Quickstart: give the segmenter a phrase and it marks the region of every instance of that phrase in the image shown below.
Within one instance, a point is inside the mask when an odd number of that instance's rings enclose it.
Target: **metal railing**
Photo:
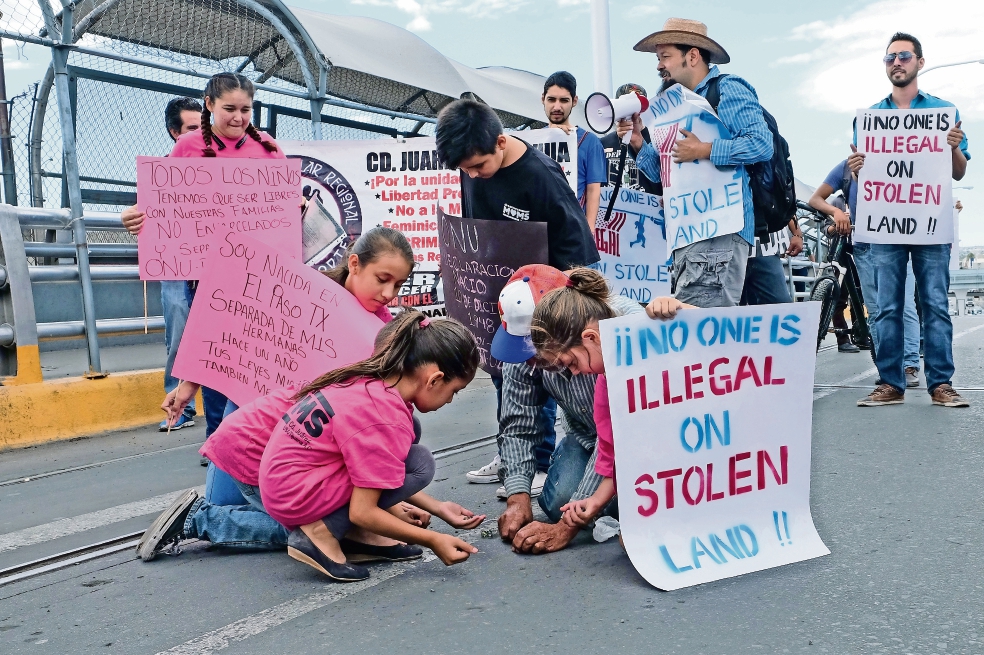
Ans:
[[[38,356],[39,341],[84,337],[89,355],[89,367],[86,378],[104,377],[99,354],[99,337],[141,334],[164,331],[164,316],[142,316],[96,320],[93,281],[139,281],[139,266],[127,264],[89,265],[89,257],[136,258],[136,244],[87,244],[86,231],[122,230],[120,214],[93,211],[76,220],[72,220],[70,210],[38,209],[0,205],[0,376],[6,376],[3,384],[20,384],[41,381],[40,360]],[[82,301],[83,320],[37,323],[35,311],[33,284],[44,282],[70,282],[79,281]],[[70,231],[72,243],[24,242],[23,230],[32,228]],[[28,257],[72,258],[75,263],[34,266],[29,264]]]

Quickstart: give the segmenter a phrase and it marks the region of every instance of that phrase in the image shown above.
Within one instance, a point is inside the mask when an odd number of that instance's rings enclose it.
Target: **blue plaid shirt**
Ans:
[[[750,244],[754,243],[755,224],[753,202],[746,165],[771,160],[773,153],[773,139],[764,118],[755,90],[743,79],[730,74],[719,82],[720,100],[716,114],[732,135],[732,139],[715,139],[712,143],[710,161],[717,166],[735,166],[741,176],[743,193],[744,225],[739,235]],[[658,154],[650,143],[646,143],[636,157],[637,167],[651,180],[658,182],[660,178]],[[712,66],[708,74],[693,91],[705,97],[709,80],[721,74],[717,66]]]
[[[947,107],[956,107],[953,104],[923,91],[919,90],[917,95],[912,101],[910,105],[910,109],[923,109]],[[884,99],[870,107],[872,109],[898,109],[890,94]],[[968,141],[965,133],[959,147],[968,162],[971,158],[968,148]],[[958,109],[955,113],[955,122],[960,122],[961,118]],[[855,123],[854,132],[854,144],[857,145],[857,132]]]

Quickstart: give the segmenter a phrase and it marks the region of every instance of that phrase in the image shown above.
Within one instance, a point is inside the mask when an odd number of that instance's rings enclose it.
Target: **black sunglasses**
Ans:
[[[884,63],[887,65],[893,64],[897,56],[900,63],[905,64],[912,60],[915,55],[909,51],[903,51],[898,53],[892,53],[886,54],[883,58]]]

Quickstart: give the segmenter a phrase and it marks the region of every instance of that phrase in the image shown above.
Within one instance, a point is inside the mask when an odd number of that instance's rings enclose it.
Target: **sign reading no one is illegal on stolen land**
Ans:
[[[616,475],[623,540],[632,564],[646,580],[659,589],[672,590],[830,554],[814,527],[810,506],[811,425],[816,336],[819,320],[819,302],[681,311],[674,320],[660,321],[638,313],[600,322],[615,445]]]

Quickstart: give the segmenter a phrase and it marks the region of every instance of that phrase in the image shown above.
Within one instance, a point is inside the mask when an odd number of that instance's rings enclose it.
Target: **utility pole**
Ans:
[[[593,58],[594,90],[610,97],[612,96],[612,78],[611,45],[609,13],[609,5],[608,0],[591,0]]]
[[[4,62],[2,46],[2,39],[0,39],[0,172],[3,178],[4,200],[8,205],[17,205],[16,181],[10,124],[10,106],[6,96]]]

